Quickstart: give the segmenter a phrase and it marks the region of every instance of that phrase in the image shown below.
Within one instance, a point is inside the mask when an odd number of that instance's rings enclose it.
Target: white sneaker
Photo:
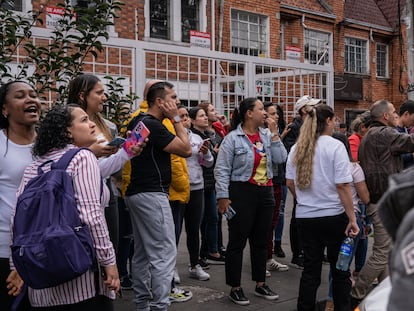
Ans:
[[[179,276],[177,268],[175,266],[173,276],[175,284],[179,284],[181,283],[180,276]]]
[[[270,259],[268,259],[266,263],[266,269],[270,271],[280,271],[280,272],[284,271],[288,271],[289,269],[289,267],[288,266],[278,262],[272,258]]]
[[[204,281],[209,280],[210,276],[210,275],[203,270],[199,264],[198,264],[193,268],[189,267],[189,274],[190,278],[198,279],[199,280]]]
[[[270,277],[271,276],[271,272],[267,270],[266,271],[265,277],[266,275],[266,277]]]

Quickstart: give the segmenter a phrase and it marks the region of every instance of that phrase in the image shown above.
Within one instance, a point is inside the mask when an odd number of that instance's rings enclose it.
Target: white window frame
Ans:
[[[376,43],[376,77],[381,78],[388,78],[389,76],[389,72],[388,67],[389,63],[388,58],[388,45],[383,43]],[[385,73],[384,75],[379,75],[378,73],[379,63],[380,61],[378,57],[378,47],[380,46],[385,47],[385,56],[384,63],[385,68],[383,68]]]
[[[332,37],[331,33],[318,30],[314,29],[305,29],[304,34],[304,45],[303,49],[304,53],[304,62],[311,64],[317,64],[329,66],[332,62],[331,57],[332,59]],[[306,56],[305,51],[305,47],[307,43],[309,44],[313,43],[312,47],[316,48],[317,56],[316,62],[312,61]],[[322,60],[320,54],[327,53],[327,62],[317,62]],[[318,35],[327,35],[327,42],[324,44],[325,41],[318,38]],[[311,31],[315,35],[317,36],[312,36]],[[307,37],[307,31],[309,34]],[[309,48],[308,54],[310,50]]]
[[[247,23],[249,30],[253,26],[258,26],[258,40],[256,41],[259,45],[258,49],[258,56],[262,56],[269,57],[269,20],[268,16],[263,15],[251,12],[239,10],[240,9],[231,9],[231,42],[230,47],[232,53],[243,55],[253,55],[249,53],[252,49],[252,40],[250,40],[250,31],[247,32],[248,35],[247,40],[247,54],[232,52],[234,47],[239,49],[244,47],[236,45],[235,38],[232,34],[236,31],[233,28],[233,22],[237,22],[240,26],[240,22]],[[254,24],[249,21],[242,21],[239,19],[233,19],[233,13],[238,14],[246,14],[250,16],[255,16],[259,18],[258,24]],[[260,40],[260,27],[265,27],[265,38],[262,40]],[[260,51],[261,44],[264,44],[264,50]],[[241,40],[238,36],[236,39]],[[264,21],[261,24],[260,20]]]
[[[369,55],[369,47],[368,40],[359,38],[351,37],[345,37],[344,42],[344,72],[365,75],[369,74],[369,63],[368,59]],[[360,55],[361,66],[357,68],[357,65],[358,55]],[[349,51],[350,47],[354,50],[352,54],[349,54],[350,52],[347,53],[347,46]],[[352,55],[354,56],[353,64],[350,65],[350,61]],[[363,51],[356,51],[361,48],[361,49],[365,49],[365,55],[363,55]],[[357,41],[354,43],[348,42],[351,40]],[[363,45],[358,45],[357,42],[363,43]],[[347,66],[347,59],[348,61],[348,69]],[[365,65],[365,71],[363,70]]]
[[[182,42],[182,36],[181,13],[181,0],[169,0],[170,20],[170,39],[150,38],[150,0],[145,0],[144,9],[145,28],[144,32],[144,36],[146,40],[151,41],[161,41],[163,42],[168,41],[172,41],[186,45],[190,44],[186,42]],[[206,32],[207,28],[207,0],[199,0],[199,31]]]

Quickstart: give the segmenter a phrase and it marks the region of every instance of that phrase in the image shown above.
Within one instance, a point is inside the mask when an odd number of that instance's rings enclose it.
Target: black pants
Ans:
[[[298,227],[297,229],[296,212],[296,205],[297,203],[295,199],[294,202],[290,224],[290,244],[293,258],[299,257],[303,252],[299,236]]]
[[[204,190],[202,189],[200,190],[196,190],[190,191],[190,199],[188,205],[186,206],[184,214],[185,226],[187,237],[187,246],[190,257],[190,263],[193,268],[198,262],[200,249],[200,229],[204,207]]]
[[[11,271],[10,272],[9,258],[0,258],[0,284],[1,282],[0,289],[0,309],[6,311],[11,310],[12,305],[16,297],[8,295],[8,291],[7,287],[6,280],[9,275]],[[32,310],[27,296],[27,291],[25,296],[22,300],[17,310],[20,311]]]
[[[249,241],[251,258],[252,280],[258,282],[264,282],[265,278],[267,254],[267,240],[270,229],[275,204],[272,187],[257,186],[247,182],[230,182],[229,193],[232,206],[237,214],[228,222],[229,234],[229,240],[226,253],[226,262],[225,266],[226,278],[226,283],[234,288],[241,285],[241,277],[243,252],[248,238]]]
[[[335,307],[335,311],[350,311],[350,298],[351,284],[349,271],[343,271],[336,269],[336,263],[341,243],[345,236],[345,230],[348,223],[348,219],[345,213],[336,216],[313,218],[298,218],[297,221],[300,237],[304,252],[304,269],[301,277],[297,307],[297,311],[314,310],[317,290],[321,282],[321,272],[325,246],[327,250],[327,255],[331,268],[333,280],[333,298]]]

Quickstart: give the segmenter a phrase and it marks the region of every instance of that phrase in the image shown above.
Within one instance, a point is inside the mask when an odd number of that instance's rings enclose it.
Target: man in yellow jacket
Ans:
[[[174,220],[176,244],[178,245],[181,233],[183,221],[185,205],[188,203],[190,195],[190,187],[187,167],[185,158],[172,154],[171,155],[171,182],[169,190],[169,200]],[[170,297],[170,302],[183,302],[191,299],[192,295],[191,291],[185,291],[175,286],[175,283],[180,283],[180,279],[176,268],[175,268]],[[144,99],[139,108],[133,112],[128,120],[124,122],[125,126],[141,112],[146,112],[148,109],[148,104],[146,97],[149,88],[154,84],[162,80],[151,80],[146,83],[144,90]],[[130,161],[125,164],[122,174],[122,194],[124,195],[127,188],[130,182],[131,172],[131,164]],[[170,119],[165,118],[162,123],[172,134],[176,135],[174,127]]]

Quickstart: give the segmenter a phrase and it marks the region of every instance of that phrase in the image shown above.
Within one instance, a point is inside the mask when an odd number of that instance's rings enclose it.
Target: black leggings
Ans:
[[[188,204],[185,209],[184,217],[185,221],[185,226],[187,237],[187,246],[190,257],[190,263],[193,268],[198,262],[200,247],[200,240],[199,235],[202,218],[203,214],[204,206],[204,190],[202,189],[200,190],[194,190],[190,192],[190,199]]]

